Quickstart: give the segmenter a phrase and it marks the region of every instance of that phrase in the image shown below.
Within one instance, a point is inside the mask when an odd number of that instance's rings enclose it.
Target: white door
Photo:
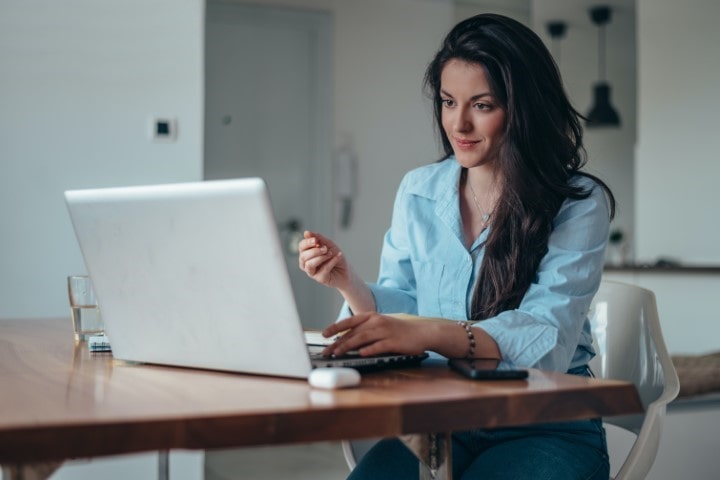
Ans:
[[[291,251],[302,229],[319,230],[332,236],[330,168],[330,158],[332,147],[331,122],[330,15],[324,13],[209,2],[207,8],[205,93],[205,179],[259,176],[266,180],[282,237],[287,246],[286,257],[300,315],[306,327],[321,327],[334,320],[339,302],[333,292],[314,283],[298,269],[296,253]]]

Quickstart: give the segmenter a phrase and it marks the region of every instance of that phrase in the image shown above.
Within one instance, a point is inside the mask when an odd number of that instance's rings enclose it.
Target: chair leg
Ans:
[[[357,460],[355,456],[355,452],[353,450],[352,443],[349,441],[343,441],[341,442],[343,454],[350,471],[354,470],[357,464]]]

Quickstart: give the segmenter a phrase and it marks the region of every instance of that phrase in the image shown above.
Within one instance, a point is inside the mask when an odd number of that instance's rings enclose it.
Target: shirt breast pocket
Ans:
[[[417,289],[417,300],[418,314],[421,316],[441,316],[440,303],[440,287],[443,275],[444,265],[439,263],[415,261],[414,266]]]

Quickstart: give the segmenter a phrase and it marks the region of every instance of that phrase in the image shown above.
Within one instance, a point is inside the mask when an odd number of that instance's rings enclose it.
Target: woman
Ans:
[[[610,221],[614,213],[614,198],[601,180],[579,170],[585,163],[579,115],[567,99],[557,67],[541,40],[531,30],[509,18],[488,14],[464,20],[451,30],[426,72],[425,84],[433,100],[435,117],[445,154],[440,162],[410,171],[399,186],[390,229],[385,236],[378,282],[372,285],[362,281],[332,240],[310,231],[300,243],[299,265],[313,280],[338,289],[346,301],[341,320],[323,331],[328,336],[347,331],[326,350],[326,354],[341,354],[357,348],[363,356],[388,352],[419,353],[428,350],[449,358],[494,358],[515,365],[589,376],[588,362],[594,354],[587,312],[600,281]],[[463,432],[453,435],[453,470],[456,478],[551,479],[608,479],[609,469],[604,432],[599,419],[527,427]],[[350,478],[417,478],[417,460],[395,438],[381,441],[354,470]],[[391,313],[415,314],[420,318],[394,317]]]

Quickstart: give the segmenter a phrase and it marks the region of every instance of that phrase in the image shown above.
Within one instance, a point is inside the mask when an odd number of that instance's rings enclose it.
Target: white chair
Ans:
[[[652,467],[659,447],[662,425],[668,403],[678,396],[679,380],[663,339],[654,292],[634,285],[604,280],[592,303],[590,317],[594,340],[593,345],[597,354],[589,364],[597,377],[630,381],[635,384],[645,409],[645,414],[603,418],[604,423],[617,426],[636,435],[635,441],[614,478],[618,480],[644,479]]]
[[[675,398],[679,391],[679,381],[662,336],[654,293],[638,286],[603,280],[591,306],[590,318],[594,340],[593,345],[597,354],[589,364],[597,377],[629,381],[635,384],[645,409],[645,414],[603,418],[604,423],[614,425],[636,435],[635,441],[614,478],[620,480],[644,479],[652,466],[659,446],[662,424],[667,404]],[[346,461],[352,471],[357,461],[378,440],[343,441],[343,450]]]

